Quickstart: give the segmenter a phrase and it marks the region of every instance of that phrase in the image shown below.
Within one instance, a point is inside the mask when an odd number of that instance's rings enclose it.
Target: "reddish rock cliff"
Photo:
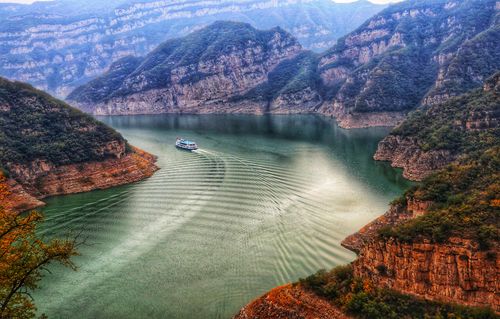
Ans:
[[[474,306],[492,307],[496,311],[500,311],[500,296],[498,292],[500,288],[500,261],[498,257],[500,252],[498,248],[488,251],[480,250],[477,243],[469,240],[458,238],[450,238],[448,242],[443,244],[434,244],[425,240],[408,244],[399,242],[395,240],[374,240],[368,243],[362,248],[358,258],[353,264],[355,276],[367,278],[379,286],[391,288],[404,293],[414,295],[428,299]]]
[[[367,278],[380,287],[390,288],[408,294],[431,300],[456,303],[472,306],[492,307],[495,311],[500,312],[500,296],[498,292],[500,288],[500,251],[499,247],[493,247],[489,250],[481,250],[478,243],[468,239],[452,237],[443,243],[432,243],[426,239],[416,239],[411,243],[404,243],[392,238],[388,239],[383,239],[378,236],[378,230],[386,226],[394,226],[408,220],[425,214],[433,203],[421,201],[411,198],[406,198],[406,205],[393,205],[387,213],[365,226],[358,232],[348,237],[342,242],[343,246],[357,253],[358,257],[353,263],[355,277]]]
[[[350,318],[333,306],[327,301],[319,297],[313,293],[302,288],[298,285],[287,284],[273,289],[269,292],[253,301],[242,309],[233,319],[269,319],[273,318],[294,319],[346,319]]]
[[[18,212],[31,209],[45,205],[40,199],[55,195],[70,194],[108,188],[115,186],[136,182],[151,176],[159,168],[155,165],[156,157],[137,148],[133,148],[132,152],[127,153],[122,156],[102,161],[58,166],[54,166],[50,164],[37,162],[29,167],[17,165],[18,170],[14,172],[17,180],[11,179],[3,181],[10,193],[2,203],[3,208]]]
[[[3,196],[0,199],[0,206],[8,211],[20,212],[42,206],[44,205],[44,203],[26,192],[21,185],[18,184],[15,180],[6,178],[0,174],[0,188],[2,191]]]

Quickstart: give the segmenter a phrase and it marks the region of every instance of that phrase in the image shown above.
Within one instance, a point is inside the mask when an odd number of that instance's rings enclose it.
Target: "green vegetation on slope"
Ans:
[[[112,70],[100,77],[78,88],[68,96],[69,100],[81,102],[96,102],[105,101],[110,98],[124,96],[135,92],[167,87],[171,84],[171,71],[177,68],[206,63],[210,64],[217,63],[217,59],[221,56],[228,55],[236,51],[253,50],[262,50],[265,55],[272,50],[273,41],[275,37],[289,45],[298,45],[298,41],[282,29],[278,27],[265,31],[257,30],[247,23],[219,21],[181,38],[169,40],[160,45],[145,57],[132,63],[120,60],[115,65],[120,66],[118,74],[116,70]],[[187,68],[185,74],[176,74],[181,77],[180,83],[189,83],[198,81],[212,74],[205,72],[197,71]]]
[[[423,151],[447,150],[460,156],[456,162],[430,176],[421,184],[410,190],[394,204],[404,205],[407,197],[432,202],[432,206],[427,214],[392,228],[381,229],[381,235],[385,237],[394,237],[404,241],[410,241],[424,237],[437,242],[444,242],[451,236],[456,235],[476,240],[486,249],[500,242],[500,217],[498,213],[500,204],[500,111],[500,72],[486,81],[484,89],[478,89],[438,105],[415,111],[398,127],[391,134],[414,140]]]
[[[500,127],[497,123],[500,119],[500,100],[498,88],[486,91],[479,89],[450,100],[444,103],[427,108],[423,108],[415,111],[399,126],[393,130],[392,135],[415,138],[421,148],[425,151],[446,149],[458,153],[474,154],[480,153],[489,148],[500,143]],[[500,73],[490,80],[500,77]]]
[[[444,303],[429,301],[402,294],[392,290],[374,287],[370,281],[354,277],[351,265],[337,267],[330,271],[319,270],[316,274],[300,280],[299,284],[331,302],[336,306],[355,318],[372,319],[399,319],[403,318],[422,319],[456,319],[460,318],[479,319],[489,319],[498,318],[492,310],[486,309],[466,307]]]
[[[420,105],[426,96],[454,95],[461,94],[481,85],[483,80],[500,69],[500,60],[499,15],[495,9],[495,0],[472,0],[458,1],[451,4],[446,0],[425,0],[421,1],[406,1],[390,6],[365,23],[352,33],[340,39],[336,45],[322,55],[328,63],[320,68],[321,73],[333,68],[343,68],[348,70],[349,80],[334,86],[329,94],[341,100],[347,110],[352,112],[409,111]],[[361,52],[369,60],[362,63],[356,52]],[[437,80],[441,83],[438,87],[434,86]],[[442,79],[438,79],[440,71]]]
[[[0,78],[0,166],[7,168],[12,164],[17,163],[21,164],[28,163],[36,159],[45,160],[57,165],[76,163],[95,160],[101,160],[111,155],[104,150],[100,148],[112,141],[124,142],[124,140],[117,132],[95,120],[91,117],[41,91],[35,89],[29,85],[18,82],[13,82]]]
[[[407,192],[406,197],[412,197],[424,201],[429,201],[433,203],[428,213],[424,215],[392,228],[385,228],[380,231],[382,237],[391,237],[408,242],[425,238],[430,239],[434,242],[444,242],[451,236],[457,236],[477,240],[483,249],[492,248],[500,242],[500,218],[499,214],[500,204],[500,147],[496,146],[487,150],[481,156],[465,158],[432,175],[424,180],[422,184]]]
[[[268,76],[268,81],[254,88],[242,96],[234,98],[234,100],[251,99],[261,101],[270,101],[282,94],[299,92],[309,87],[321,93],[323,89],[322,81],[317,71],[318,59],[316,54],[306,51],[291,59],[288,59],[282,62],[271,71]]]

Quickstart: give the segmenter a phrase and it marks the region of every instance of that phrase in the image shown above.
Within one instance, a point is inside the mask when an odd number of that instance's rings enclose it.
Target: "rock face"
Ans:
[[[494,76],[486,80],[482,89],[478,89],[443,103],[436,104],[417,111],[410,116],[398,127],[380,142],[374,156],[374,160],[390,161],[393,167],[399,167],[404,169],[403,175],[407,178],[413,180],[421,180],[430,174],[442,168],[456,159],[467,150],[481,148],[481,144],[488,144],[488,135],[495,136],[500,128],[500,114],[498,110],[500,103],[500,72],[497,72]]]
[[[296,57],[302,50],[300,44],[288,33],[279,28],[266,31],[258,31],[247,24],[231,22],[217,22],[186,37],[165,42],[138,63],[117,62],[107,74],[73,91],[67,98],[82,109],[93,114],[142,114],[165,113],[211,113],[242,112],[237,103],[230,99],[242,95],[267,81],[269,73],[282,61]],[[249,106],[245,113],[262,113],[262,103]]]
[[[38,198],[42,198],[50,196],[85,192],[97,189],[103,189],[125,184],[136,182],[151,176],[158,169],[153,163],[157,160],[154,156],[134,147],[131,151],[119,158],[112,158],[102,161],[83,162],[83,163],[58,166],[40,162],[36,163],[32,163],[28,166],[20,165],[16,165],[11,168],[11,174],[23,185],[25,190],[34,195]]]
[[[2,208],[8,211],[15,212],[20,212],[32,209],[38,207],[43,206],[44,203],[28,193],[25,190],[22,186],[13,179],[8,179],[1,174],[0,175],[0,187],[3,191],[4,196],[0,199]]]
[[[253,301],[239,311],[237,315],[232,318],[237,319],[269,319],[273,318],[302,319],[346,319],[351,318],[337,309],[328,302],[320,298],[313,293],[302,288],[298,285],[289,284],[275,288],[269,292]]]
[[[453,161],[457,157],[449,150],[435,150],[423,151],[416,140],[411,138],[389,135],[380,142],[377,150],[374,156],[374,160],[389,161],[393,167],[403,168],[403,176],[408,179],[417,181],[421,180],[437,170],[442,168]]]
[[[498,247],[494,247],[489,250],[480,249],[477,242],[465,238],[451,237],[444,243],[432,243],[426,239],[416,239],[411,243],[405,243],[393,238],[381,239],[378,235],[379,230],[388,226],[394,226],[427,213],[432,203],[419,201],[408,197],[404,206],[398,204],[392,205],[387,213],[365,226],[358,232],[348,237],[342,242],[343,246],[357,253],[358,257],[353,263],[354,276],[362,278],[367,278],[379,287],[386,287],[408,294],[431,300],[462,304],[470,306],[491,307],[496,311],[500,312],[500,299],[498,295],[500,264]]]
[[[406,206],[396,205],[392,205],[386,213],[366,225],[357,232],[349,236],[342,241],[341,245],[350,250],[359,254],[363,247],[378,235],[378,231],[384,227],[397,225],[405,221],[418,217],[425,213],[432,203],[428,202],[418,201],[414,199],[407,198]]]
[[[148,0],[144,1],[120,0],[97,1],[91,0],[83,2],[57,0],[49,2],[40,2],[30,5],[0,4],[0,75],[30,83],[59,97],[64,97],[76,87],[105,72],[112,63],[128,55],[142,56],[148,53],[162,42],[175,37],[186,35],[217,20],[225,20],[247,22],[260,29],[268,29],[279,25],[294,35],[305,47],[315,50],[323,50],[333,45],[336,39],[353,30],[371,16],[386,7],[365,1],[347,4],[338,4],[328,0],[266,0],[182,1]]]
[[[39,199],[49,196],[82,192],[135,182],[151,176],[158,168],[155,164],[156,158],[152,155],[129,145],[117,132],[79,111],[25,84],[0,79],[0,167],[8,172],[10,179],[3,182],[10,194],[2,204],[5,208],[15,211],[21,211],[44,205]]]
[[[407,112],[421,105],[430,105],[442,102],[453,96],[466,92],[472,88],[481,86],[485,79],[500,69],[500,54],[497,49],[500,45],[499,8],[496,0],[466,1],[438,0],[440,1],[408,1],[391,6],[367,21],[358,29],[344,37],[320,58],[319,71],[332,99],[322,107],[321,113],[335,115],[341,126],[347,128],[386,125],[392,126],[402,121]]]
[[[472,306],[492,307],[495,311],[500,312],[500,298],[498,294],[500,266],[498,255],[500,250],[484,251],[480,250],[477,243],[460,238],[450,238],[447,244],[435,244],[425,241],[408,244],[401,243],[395,240],[381,241],[376,240],[367,243],[362,249],[357,259],[353,264],[355,276],[368,278],[379,286],[392,288],[401,292],[422,297],[428,299],[462,304]]]

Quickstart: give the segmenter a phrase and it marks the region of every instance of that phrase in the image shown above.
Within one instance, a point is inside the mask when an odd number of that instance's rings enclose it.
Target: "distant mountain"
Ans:
[[[262,31],[250,30],[249,24],[237,44],[230,35],[227,41],[234,51],[227,56],[227,52],[214,53],[215,47],[201,41],[196,42],[198,55],[204,59],[213,56],[207,60],[189,60],[189,67],[185,58],[178,59],[178,52],[163,62],[170,53],[161,53],[182,43],[189,44],[193,38],[206,36],[196,32],[192,36],[167,42],[144,59],[128,58],[113,65],[108,73],[74,91],[68,98],[89,112],[100,114],[114,114],[184,112],[296,113],[315,112],[335,116],[342,127],[388,126],[395,125],[405,118],[407,113],[419,106],[439,103],[481,85],[485,79],[500,69],[500,27],[499,8],[494,0],[469,0],[457,2],[441,0],[407,1],[393,5],[365,22],[361,27],[340,39],[338,43],[322,55],[300,49],[291,34],[280,33],[294,48],[287,53],[263,55],[243,63],[246,50],[255,44],[248,45],[244,37]],[[206,61],[215,64],[224,58],[224,69],[207,68]],[[250,81],[248,75],[263,65],[265,70]],[[226,28],[236,28],[226,33],[237,33],[241,25],[226,23]],[[149,82],[161,83],[165,91],[153,90]],[[229,63],[230,55],[239,54],[240,63]],[[163,72],[144,72],[145,60],[150,67]],[[216,28],[209,26],[200,32],[217,33]],[[236,88],[215,84],[222,79]],[[226,40],[222,37],[217,37],[221,44]],[[262,48],[266,48],[265,43],[259,43]],[[151,67],[161,62],[161,67]],[[183,54],[189,56],[187,49]]]
[[[481,85],[485,79],[500,69],[500,7],[496,0],[469,0],[461,1],[439,0],[412,0],[393,5],[371,18],[355,31],[344,37],[321,57],[319,68],[324,83],[328,88],[329,103],[324,106],[322,112],[335,115],[342,126],[351,127],[391,124],[399,122],[406,112],[420,105],[437,103]]]
[[[365,0],[347,4],[339,4],[329,0],[288,0],[284,1],[264,0],[181,1],[125,0],[97,1],[56,0],[45,2],[37,2],[31,5],[0,4],[0,75],[27,82],[61,97],[65,96],[73,89],[107,70],[111,63],[127,55],[143,56],[167,39],[183,36],[218,20],[228,20],[246,22],[259,29],[268,29],[279,26],[293,34],[308,49],[323,50],[334,44],[335,40],[356,28],[369,17],[386,7],[373,4]]]
[[[234,112],[247,113],[263,113],[261,102],[249,103],[247,99],[236,100],[272,78],[271,71],[283,69],[282,65],[288,65],[290,73],[286,73],[287,78],[297,71],[297,64],[292,61],[302,61],[310,56],[306,54],[302,59],[302,48],[296,39],[279,27],[266,31],[257,30],[245,23],[220,21],[212,24],[183,38],[168,40],[142,59],[132,58],[125,58],[114,63],[106,74],[76,89],[68,96],[68,100],[88,112],[95,114],[134,114],[175,112],[204,113]]]
[[[129,145],[119,133],[80,111],[27,84],[9,81],[0,77],[0,170],[12,179],[8,183],[13,190],[13,197],[23,193],[23,199],[16,198],[1,204],[19,212],[42,203],[33,199],[54,195],[80,192],[138,181],[149,176],[157,169],[154,163],[154,157]]]

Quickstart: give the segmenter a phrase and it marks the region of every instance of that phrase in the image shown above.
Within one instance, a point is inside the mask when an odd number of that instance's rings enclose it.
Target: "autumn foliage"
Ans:
[[[41,214],[35,211],[24,214],[13,213],[1,207],[9,191],[3,182],[6,178],[0,174],[0,221],[0,318],[34,318],[36,309],[30,291],[36,288],[46,268],[50,263],[57,262],[74,269],[75,267],[70,258],[76,255],[76,243],[74,239],[54,239],[46,241],[36,235],[36,228],[43,218]]]

